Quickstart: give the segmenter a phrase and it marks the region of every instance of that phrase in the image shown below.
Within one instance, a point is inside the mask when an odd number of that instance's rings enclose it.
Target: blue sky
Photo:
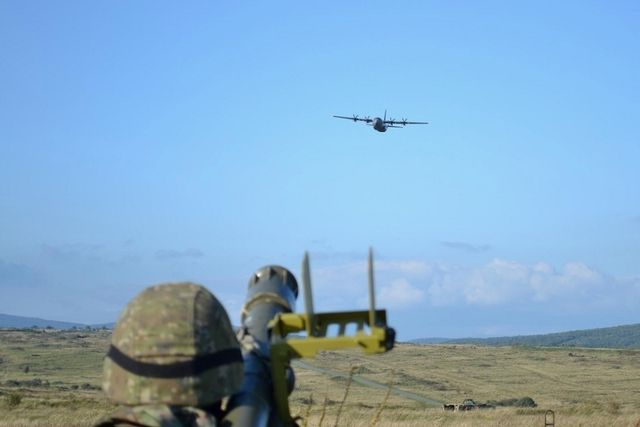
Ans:
[[[640,54],[640,5],[636,2],[364,2],[258,2],[226,3],[1,1],[0,7],[0,312],[78,322],[113,322],[125,303],[148,284],[188,279],[207,285],[222,300],[236,324],[250,274],[264,264],[282,264],[298,275],[304,250],[310,251],[317,310],[366,308],[365,255],[370,244],[376,251],[378,304],[387,308],[400,339],[524,334],[637,323],[640,300]],[[386,108],[392,117],[427,121],[431,124],[378,133],[365,126],[331,118],[333,114],[383,115]]]

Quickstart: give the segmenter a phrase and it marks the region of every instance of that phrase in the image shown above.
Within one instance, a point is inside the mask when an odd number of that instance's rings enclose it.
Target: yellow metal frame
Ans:
[[[383,353],[389,350],[387,343],[386,310],[376,310],[373,316],[372,310],[362,311],[316,313],[311,315],[298,313],[280,313],[269,324],[272,338],[271,351],[271,364],[274,395],[279,416],[285,425],[296,425],[290,414],[286,376],[286,371],[292,359],[301,358],[313,358],[319,351],[328,350],[337,350],[351,348],[360,348],[367,354]],[[301,338],[292,337],[286,340],[287,334],[302,332],[307,330],[308,336]],[[338,335],[330,337],[325,336],[332,325],[338,325]],[[354,335],[345,335],[347,326],[355,323],[357,331]],[[370,326],[372,320],[375,326]]]

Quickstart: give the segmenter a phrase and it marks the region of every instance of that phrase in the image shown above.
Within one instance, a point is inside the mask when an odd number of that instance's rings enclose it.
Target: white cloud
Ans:
[[[532,266],[513,261],[495,259],[485,265],[477,268],[438,268],[438,275],[424,277],[424,284],[430,297],[430,302],[435,305],[449,305],[463,302],[467,304],[488,305],[529,302],[547,302],[553,299],[565,300],[569,303],[580,301],[596,301],[600,298],[611,301],[612,299],[623,301],[627,298],[639,298],[638,292],[623,281],[607,276],[581,262],[566,263],[560,271],[556,271],[551,265],[541,262]]]
[[[412,275],[423,275],[428,273],[431,269],[430,265],[423,261],[415,261],[410,260],[406,261],[379,261],[374,263],[375,271],[400,273]]]
[[[413,286],[405,279],[396,279],[389,285],[382,287],[377,297],[377,304],[382,307],[397,308],[405,307],[417,304],[422,302],[425,292]]]
[[[607,284],[614,285],[616,281],[612,278],[608,278],[599,272],[580,262],[570,262],[565,265],[561,272],[557,272],[550,266],[540,263],[533,267],[530,281],[530,285],[534,293],[534,299],[537,301],[547,301],[553,298],[577,298],[606,292]]]
[[[471,271],[470,277],[465,285],[464,292],[466,302],[473,304],[485,304],[489,305],[505,303],[511,301],[522,299],[527,290],[527,284],[529,276],[529,272],[526,267],[517,263],[499,259],[495,259],[487,265],[476,270]]]
[[[354,302],[361,308],[368,308],[368,284],[367,261],[360,261],[340,265],[317,268],[311,270],[314,298],[322,309],[327,310],[353,309]],[[374,275],[377,291],[377,305],[381,307],[396,307],[405,306],[424,299],[425,290],[409,284],[410,278],[421,278],[429,274],[430,266],[422,261],[376,261],[374,265],[375,269]]]

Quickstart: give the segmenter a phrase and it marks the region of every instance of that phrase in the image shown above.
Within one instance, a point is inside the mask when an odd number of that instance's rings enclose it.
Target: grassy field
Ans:
[[[545,412],[550,409],[555,412],[556,426],[636,426],[640,419],[640,351],[566,348],[484,347],[456,345],[425,346],[401,344],[390,353],[376,356],[365,356],[355,351],[322,353],[317,358],[294,363],[297,378],[296,389],[290,398],[292,413],[305,416],[307,426],[368,426],[372,425],[423,426],[544,426]],[[110,331],[2,330],[0,334],[0,426],[88,426],[114,409],[100,391],[102,358],[108,346]],[[479,402],[498,401],[523,397],[531,397],[539,405],[534,408],[500,407],[496,409],[454,413],[442,411],[441,403],[460,403],[467,397]]]
[[[298,386],[291,399],[297,413],[305,414],[308,410],[309,395],[315,396],[310,412],[310,425],[317,425],[324,407],[326,424],[333,426],[349,375],[337,376],[336,372],[348,373],[353,367],[354,375],[340,420],[347,425],[370,425],[386,394],[386,390],[361,385],[355,380],[361,376],[380,384],[391,384],[399,390],[406,391],[443,403],[460,403],[466,398],[472,398],[478,402],[499,401],[530,396],[537,404],[537,408],[516,408],[510,407],[462,413],[446,413],[437,405],[422,403],[391,393],[380,416],[380,425],[400,425],[404,426],[437,425],[475,426],[482,425],[527,426],[544,425],[544,413],[549,409],[555,411],[556,425],[587,426],[635,426],[640,419],[640,351],[551,348],[453,346],[424,346],[401,344],[389,354],[368,357],[356,352],[328,352],[311,361],[312,366],[330,370],[329,374],[297,368]],[[329,405],[324,405],[324,396],[329,398]]]
[[[0,426],[89,426],[114,408],[106,401],[101,390],[102,374],[102,361],[109,343],[110,331],[6,330],[0,330]]]

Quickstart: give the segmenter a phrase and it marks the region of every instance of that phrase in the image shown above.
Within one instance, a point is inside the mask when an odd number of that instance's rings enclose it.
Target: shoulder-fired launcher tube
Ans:
[[[232,396],[227,406],[228,410],[222,424],[223,426],[246,427],[274,427],[283,425],[274,406],[270,359],[270,340],[268,324],[277,314],[293,312],[298,294],[298,286],[295,277],[285,268],[278,266],[267,266],[256,271],[249,281],[247,296],[241,315],[242,328],[240,338],[243,348],[243,356],[245,364],[245,375],[241,391]],[[293,388],[293,372],[289,371],[290,388]]]

